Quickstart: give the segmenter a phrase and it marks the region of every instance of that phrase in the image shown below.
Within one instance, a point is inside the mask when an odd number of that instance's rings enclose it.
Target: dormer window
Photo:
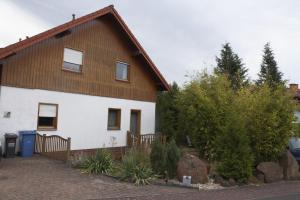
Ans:
[[[127,81],[129,81],[129,65],[127,63],[121,62],[116,62],[116,80]]]
[[[81,51],[75,50],[68,48],[64,48],[64,58],[63,69],[75,72],[82,72],[83,54],[83,52]]]

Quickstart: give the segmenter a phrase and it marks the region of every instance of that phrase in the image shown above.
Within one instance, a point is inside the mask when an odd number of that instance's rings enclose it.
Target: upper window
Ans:
[[[83,56],[83,52],[67,48],[64,48],[64,61],[63,68],[72,71],[77,72],[81,72],[82,70]]]
[[[129,72],[128,74],[129,69],[129,65],[125,63],[121,62],[116,62],[116,79],[119,80],[125,81],[129,81]]]
[[[41,103],[39,104],[38,121],[38,130],[56,130],[57,128],[57,119],[58,105],[56,104],[49,104]]]
[[[121,110],[119,109],[109,108],[108,113],[108,130],[120,130],[121,118]]]

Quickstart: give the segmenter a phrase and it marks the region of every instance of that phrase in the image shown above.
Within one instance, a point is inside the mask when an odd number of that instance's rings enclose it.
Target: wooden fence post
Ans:
[[[72,138],[68,137],[67,142],[67,161],[69,161],[70,157],[71,141],[71,139]]]
[[[46,143],[46,134],[43,134],[42,139],[42,154],[45,153]]]

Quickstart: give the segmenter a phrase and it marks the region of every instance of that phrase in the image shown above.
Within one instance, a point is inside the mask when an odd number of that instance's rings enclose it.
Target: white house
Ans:
[[[126,145],[126,133],[129,129],[134,134],[154,133],[155,125],[155,104],[157,91],[168,90],[169,86],[161,74],[113,7],[109,6],[93,13],[73,20],[54,28],[6,47],[0,50],[0,138],[3,143],[5,133],[17,133],[22,130],[37,130],[40,134],[57,135],[64,137],[71,137],[72,141],[71,150],[92,149],[106,147],[118,147]]]

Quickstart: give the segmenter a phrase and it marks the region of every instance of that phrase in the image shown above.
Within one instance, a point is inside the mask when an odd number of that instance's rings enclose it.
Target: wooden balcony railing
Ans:
[[[147,134],[136,134],[138,135],[132,134],[129,130],[127,133],[127,147],[134,147],[143,148],[147,148],[151,147],[151,144],[156,140],[158,140],[163,144],[167,143],[166,142],[166,136],[162,135],[161,133]]]

